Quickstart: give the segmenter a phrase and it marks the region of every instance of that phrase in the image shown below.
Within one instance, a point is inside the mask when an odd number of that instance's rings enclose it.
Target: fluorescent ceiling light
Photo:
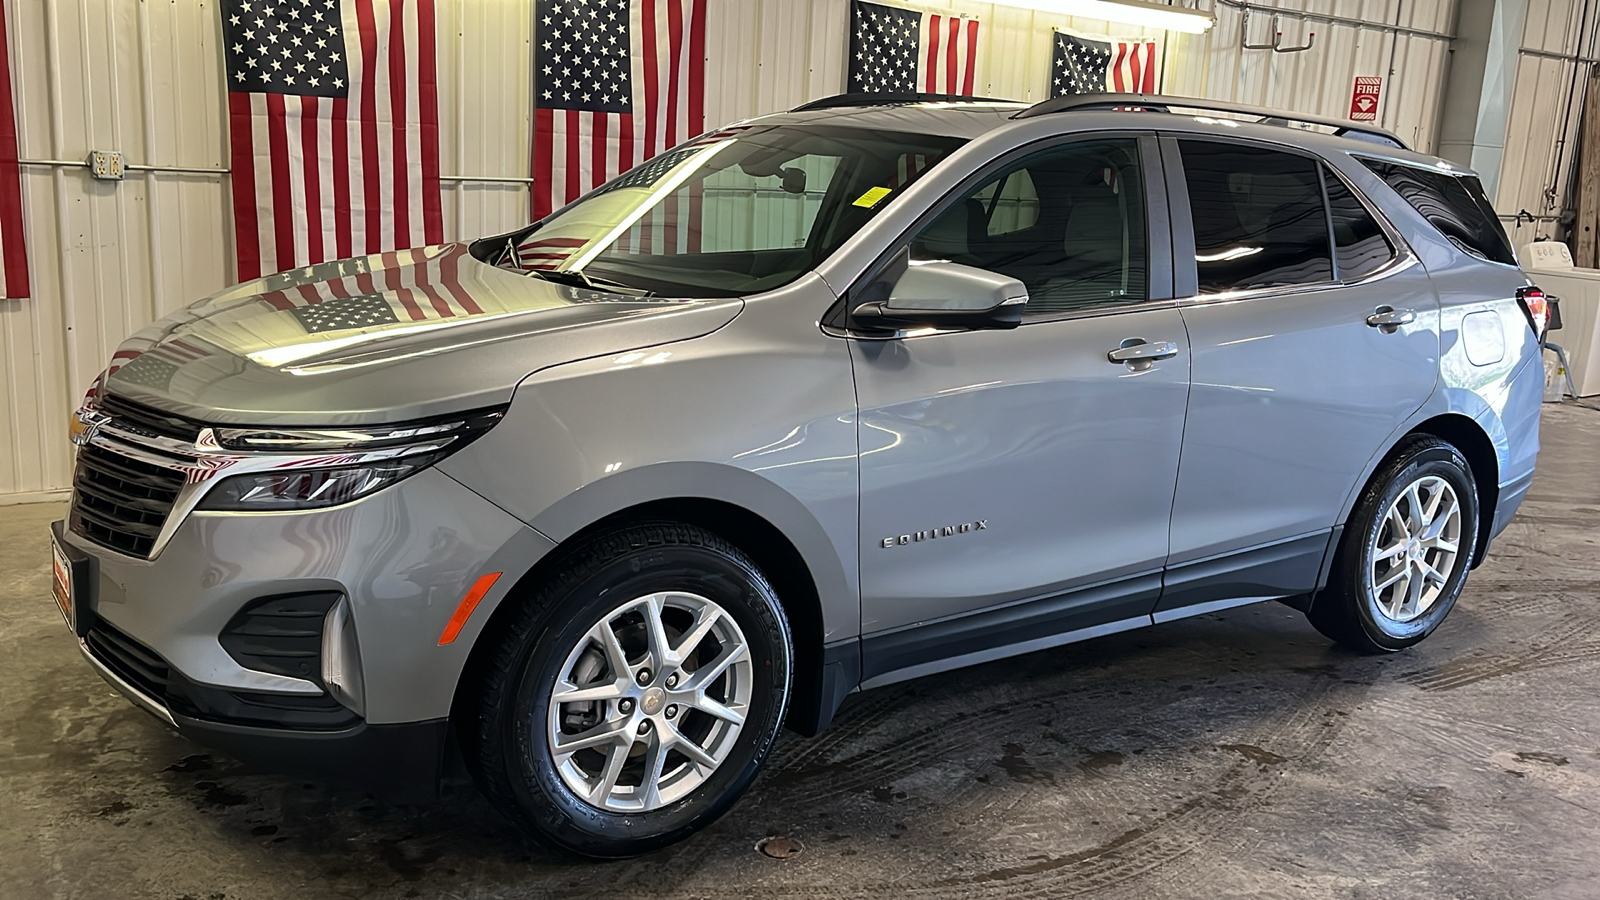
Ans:
[[[1005,5],[1027,8],[1060,15],[1090,18],[1152,28],[1157,28],[1190,33],[1203,33],[1216,23],[1212,16],[1186,9],[1132,0],[999,0]]]

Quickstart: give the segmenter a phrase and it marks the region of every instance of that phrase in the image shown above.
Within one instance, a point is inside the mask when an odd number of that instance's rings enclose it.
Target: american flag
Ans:
[[[537,220],[604,182],[699,134],[704,128],[706,0],[536,0],[535,9],[533,178],[532,213]]]
[[[305,333],[315,334],[358,329],[401,322],[417,322],[483,314],[483,309],[459,281],[461,258],[469,253],[464,245],[450,245],[440,250],[402,250],[367,257],[326,263],[265,278],[259,300],[277,309],[291,313]]]
[[[434,0],[222,0],[225,66],[228,83],[234,212],[240,279],[244,279],[341,258],[442,242]]]
[[[143,353],[120,367],[118,374],[118,382],[125,385],[137,385],[164,392],[170,388],[172,378],[179,370],[181,363],[176,363],[160,357],[152,353]]]
[[[852,0],[848,89],[852,92],[893,93],[921,92],[970,96],[974,94],[979,22],[971,18],[920,12],[882,4]]]
[[[1054,35],[1051,83],[1051,96],[1108,92],[1129,93],[1154,93],[1156,89],[1156,43],[1142,39],[1122,40],[1113,39],[1099,40],[1058,31]]]
[[[7,0],[0,0],[0,298],[23,298],[31,296],[24,230],[18,143],[11,82],[6,9]]]

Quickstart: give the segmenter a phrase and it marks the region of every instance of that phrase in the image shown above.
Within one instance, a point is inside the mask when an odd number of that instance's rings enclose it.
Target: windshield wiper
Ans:
[[[579,270],[527,269],[527,273],[551,282],[581,287],[600,292],[608,291],[625,293],[643,297],[655,297],[654,292],[614,280],[593,277]]]
[[[499,263],[504,264],[508,259],[519,272],[523,268],[518,247],[518,236],[513,234],[507,241],[501,257]]]

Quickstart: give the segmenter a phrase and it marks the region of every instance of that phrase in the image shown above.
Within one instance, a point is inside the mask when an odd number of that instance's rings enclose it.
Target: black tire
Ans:
[[[1405,439],[1375,473],[1353,509],[1338,546],[1327,586],[1313,601],[1307,617],[1320,633],[1350,648],[1367,653],[1387,653],[1405,649],[1423,640],[1443,622],[1458,598],[1474,560],[1479,530],[1479,508],[1476,484],[1468,463],[1455,446],[1435,436],[1419,435]],[[1405,622],[1392,618],[1381,609],[1369,586],[1374,544],[1382,533],[1388,508],[1413,484],[1432,475],[1444,479],[1454,491],[1461,508],[1459,552],[1436,600],[1420,615]]]
[[[727,540],[700,528],[677,523],[651,522],[597,535],[564,555],[550,574],[519,600],[476,676],[476,688],[458,713],[458,727],[468,764],[481,790],[493,804],[532,837],[587,857],[617,858],[642,854],[684,839],[724,814],[750,784],[772,745],[783,720],[791,679],[792,641],[776,592],[754,563]],[[594,625],[625,601],[662,591],[687,591],[713,600],[737,623],[750,650],[753,689],[745,721],[723,762],[690,794],[652,811],[619,812],[588,804],[561,779],[544,729],[550,711],[551,693],[567,657]]]

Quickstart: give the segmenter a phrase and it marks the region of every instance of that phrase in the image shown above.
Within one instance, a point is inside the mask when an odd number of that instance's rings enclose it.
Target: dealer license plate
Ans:
[[[53,535],[51,544],[53,567],[52,590],[59,608],[69,628],[76,632],[75,609],[72,572],[73,568],[59,543],[59,539]]]

